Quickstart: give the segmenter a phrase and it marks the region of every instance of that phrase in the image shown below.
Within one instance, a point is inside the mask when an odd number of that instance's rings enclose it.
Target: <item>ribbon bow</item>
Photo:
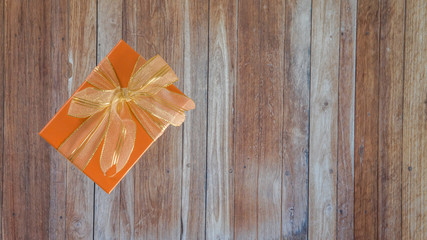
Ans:
[[[185,112],[192,109],[196,106],[191,99],[182,94],[170,91],[166,88],[179,79],[170,67],[158,54],[143,64],[143,58],[139,58],[135,65],[127,88],[121,88],[116,72],[108,58],[104,58],[86,79],[93,87],[89,87],[78,92],[73,96],[68,113],[71,116],[79,118],[88,118],[59,146],[58,150],[78,167],[83,170],[91,160],[102,141],[104,141],[100,159],[100,167],[105,175],[113,176],[125,166],[133,150],[136,136],[136,119],[154,142],[170,124],[177,126],[181,125],[185,118]]]

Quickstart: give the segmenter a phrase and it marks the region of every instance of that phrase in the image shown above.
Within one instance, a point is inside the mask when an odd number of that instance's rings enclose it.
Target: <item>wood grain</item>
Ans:
[[[303,1],[297,0],[285,2],[285,17],[284,68],[285,74],[283,90],[283,168],[282,177],[283,175],[282,187],[282,235],[284,239],[307,239],[308,235],[308,191],[309,137],[310,71],[310,43],[311,25],[311,1],[307,0]]]
[[[310,154],[309,177],[309,239],[336,239],[336,223],[337,195],[336,186],[337,182],[338,120],[338,78],[339,70],[340,22],[340,6],[334,1],[325,0],[313,2],[312,19],[311,52],[311,78],[310,101]]]
[[[71,70],[71,74],[68,80],[68,96],[70,96],[85,79],[96,65],[97,61],[96,54],[96,0],[84,1],[71,0],[69,3],[69,46],[68,59]],[[70,163],[67,163],[67,188],[66,211],[66,238],[71,239],[84,239],[93,238],[94,234],[94,227],[93,223],[94,217],[94,183],[78,169]]]
[[[281,131],[283,128],[283,107],[284,51],[284,18],[283,13],[285,10],[284,2],[279,0],[261,0],[259,8],[260,10],[260,39],[259,60],[258,64],[259,72],[258,79],[253,80],[261,82],[259,91],[260,95],[259,116],[259,148],[257,190],[257,195],[258,215],[257,213],[258,238],[271,239],[280,238],[281,232],[281,211],[282,183],[283,135]],[[246,87],[241,78],[239,86]]]
[[[134,177],[135,198],[134,203],[135,239],[174,239],[181,235],[181,192],[182,170],[182,138],[183,134],[182,127],[169,127],[161,137],[148,150],[135,166]],[[182,1],[168,1],[125,1],[127,17],[136,20],[135,28],[125,29],[127,36],[136,36],[135,50],[148,59],[156,54],[160,54],[174,70],[181,81],[176,82],[179,88],[183,90],[183,74],[184,70],[183,55],[184,51],[183,38],[183,20],[184,6]]]
[[[208,97],[207,142],[207,172],[206,227],[206,239],[233,239],[234,205],[233,185],[234,183],[234,145],[233,141],[234,137],[234,114],[233,112],[235,100],[236,77],[237,27],[237,1],[221,0],[217,1],[210,1],[209,16],[209,69],[208,84],[209,88]]]
[[[119,239],[123,239],[123,240],[127,239],[132,240],[134,239],[134,183],[134,173],[133,175],[134,170],[131,170],[121,182],[120,185],[120,232]]]
[[[423,239],[427,237],[426,181],[427,137],[427,3],[422,0],[327,0],[313,1],[307,0],[189,1],[90,0],[24,1],[0,0],[0,175],[0,239],[388,239]],[[41,138],[37,134],[121,37],[147,59],[157,54],[163,56],[180,78],[177,86],[196,101],[196,109],[188,113],[184,126],[168,128],[110,195],[106,194]]]
[[[45,160],[50,156],[48,150],[42,147],[47,145],[38,135],[39,130],[42,128],[48,119],[45,113],[51,109],[44,96],[49,96],[54,89],[50,86],[51,82],[45,76],[51,76],[51,64],[52,64],[50,48],[52,41],[50,36],[44,36],[44,33],[50,30],[52,22],[50,13],[51,5],[49,2],[37,3],[33,1],[27,3],[26,7],[27,11],[26,19],[27,23],[25,27],[27,45],[25,61],[25,65],[26,78],[33,80],[26,82],[27,94],[25,105],[15,106],[22,108],[26,107],[28,112],[17,110],[27,114],[32,117],[22,117],[27,120],[27,124],[24,128],[27,134],[17,137],[27,139],[29,145],[27,147],[27,157],[20,160],[25,164],[26,170],[25,178],[21,178],[21,181],[26,179],[26,197],[32,201],[27,202],[26,214],[40,220],[35,222],[31,221],[25,216],[22,217],[27,220],[27,226],[26,235],[31,238],[35,238],[44,239],[48,237],[48,216],[50,183],[50,162]],[[16,84],[20,91],[22,91],[22,86]],[[19,93],[13,97],[21,97]],[[23,126],[15,125],[17,128]],[[17,114],[19,117],[22,113]]]
[[[5,35],[5,19],[4,15],[5,11],[4,0],[0,0],[0,20],[1,18],[0,27],[0,77],[1,81],[0,88],[0,102],[4,102],[5,75],[5,41],[4,43]],[[3,216],[2,212],[3,190],[3,170],[4,148],[4,104],[0,104],[0,135],[2,141],[0,145],[0,172],[1,176],[0,191],[0,238],[2,235],[2,222]]]
[[[379,62],[380,66],[379,79],[379,122],[378,193],[378,239],[401,239],[401,193],[402,147],[402,135],[403,127],[402,123],[403,111],[403,76],[404,32],[405,1],[399,0],[385,0],[381,2],[380,11],[381,20],[380,41],[380,50]]]
[[[234,239],[249,239],[258,237],[258,224],[257,220],[258,212],[258,204],[257,200],[258,194],[258,163],[260,152],[259,144],[260,140],[259,131],[253,131],[253,129],[259,129],[260,83],[258,61],[259,54],[260,32],[259,15],[259,0],[250,0],[238,5],[238,35],[237,42],[238,46],[237,55],[237,70],[235,108],[234,144],[235,164],[234,191]]]
[[[51,12],[52,26],[50,32],[52,37],[51,60],[52,73],[51,78],[52,90],[50,94],[49,103],[50,108],[48,117],[52,117],[68,99],[67,83],[69,75],[68,50],[68,8],[66,0],[52,1]],[[67,176],[67,165],[70,163],[64,159],[62,155],[57,152],[53,147],[48,147],[49,151],[50,165],[50,190],[49,223],[49,239],[63,239],[66,234],[66,206],[67,184],[66,180]]]
[[[119,239],[121,231],[121,207],[121,186],[120,184],[109,194],[108,194],[98,186],[95,186],[94,217],[94,239]],[[121,40],[122,34],[122,1],[104,0],[102,1],[97,1],[97,64],[102,60],[117,43]]]
[[[9,60],[5,62],[4,89],[5,97],[4,112],[4,167],[3,171],[2,234],[2,239],[22,239],[27,238],[47,239],[49,232],[48,228],[50,180],[50,161],[46,161],[49,157],[49,152],[43,140],[39,138],[37,133],[49,118],[45,113],[50,111],[48,102],[43,96],[50,96],[52,88],[49,80],[51,60],[49,51],[51,42],[50,36],[44,37],[44,33],[50,29],[51,25],[50,12],[50,2],[37,3],[29,2],[5,1],[5,52]],[[33,222],[32,219],[39,219]]]
[[[378,223],[377,219],[378,207],[378,190],[377,179],[378,175],[377,170],[378,165],[379,99],[379,56],[379,1],[358,0],[357,21],[356,58],[357,59],[356,70],[355,116],[355,161],[354,166],[355,176],[354,229],[355,239],[375,239],[378,235]]]
[[[357,1],[347,0],[341,0],[340,15],[340,54],[338,92],[338,135],[337,194],[337,239],[346,239],[350,240],[354,238],[353,234],[354,230],[354,171],[354,121],[355,75],[356,53],[355,55],[356,43],[356,21]]]
[[[183,126],[183,159],[182,182],[181,217],[182,230],[181,237],[184,239],[201,239],[205,237],[205,221],[206,185],[207,117],[208,73],[208,49],[209,1],[194,1],[184,0],[184,76],[182,80],[184,84],[183,91],[192,98],[197,105],[196,109],[186,113],[186,120]],[[199,54],[190,54],[196,52]]]
[[[427,145],[427,83],[426,79],[427,73],[427,46],[426,42],[427,36],[427,2],[420,0],[407,0],[406,5],[405,39],[404,90],[403,134],[403,158],[402,181],[402,239],[425,239],[427,236],[427,211],[425,200],[427,197],[427,165],[425,160],[427,159],[427,151],[425,148]]]
[[[262,238],[271,239],[279,238],[281,233],[281,185],[282,133],[277,129],[282,129],[283,117],[283,81],[284,75],[282,62],[284,49],[283,39],[284,35],[283,15],[284,7],[280,1],[249,1],[239,5],[238,20],[238,39],[236,97],[235,153],[235,203],[235,238],[240,239]]]
[[[2,239],[24,238],[27,233],[24,231],[18,231],[20,226],[26,226],[27,223],[24,217],[27,213],[27,208],[25,199],[26,195],[26,191],[25,184],[27,172],[24,162],[28,155],[24,149],[28,148],[29,143],[25,139],[19,144],[15,144],[15,136],[25,136],[26,129],[13,127],[16,124],[23,126],[27,126],[27,119],[14,113],[19,111],[19,106],[25,106],[24,103],[27,97],[21,98],[17,97],[19,85],[25,84],[25,71],[19,71],[19,64],[25,64],[25,51],[18,51],[18,45],[24,46],[25,32],[25,18],[26,10],[22,3],[15,1],[5,1],[5,28],[4,32],[5,50],[5,55],[9,55],[9,60],[4,63],[5,67],[4,78],[4,97],[5,99],[3,119],[4,128],[4,145],[3,162],[4,166],[3,171],[3,179],[2,224]],[[12,81],[13,74],[22,79],[20,82]],[[23,179],[15,172],[23,174]],[[26,88],[22,93],[27,93]],[[25,11],[20,11],[21,7]],[[20,154],[15,156],[15,152]],[[12,28],[13,25],[18,27]]]

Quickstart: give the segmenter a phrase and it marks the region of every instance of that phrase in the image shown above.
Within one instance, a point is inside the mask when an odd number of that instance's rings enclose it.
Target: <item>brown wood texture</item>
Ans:
[[[5,49],[5,45],[4,41],[5,31],[4,4],[4,0],[0,0],[0,17],[1,21],[0,26],[0,46],[4,46],[0,48],[0,77],[1,81],[0,88],[0,102],[4,103],[4,95],[5,73],[4,69],[5,55],[4,53]],[[0,104],[0,135],[3,143],[4,139],[4,104]],[[3,217],[2,210],[3,190],[3,185],[4,184],[0,183],[0,238],[2,235],[2,221]],[[0,144],[0,172],[1,176],[0,178],[3,183],[3,168],[4,148],[4,144]]]
[[[46,239],[49,233],[50,166],[49,151],[46,144],[37,135],[38,130],[42,127],[49,118],[46,113],[51,113],[49,98],[55,90],[52,85],[53,81],[48,81],[51,75],[51,45],[52,39],[50,34],[45,34],[51,30],[51,7],[49,2],[40,3],[15,1],[5,1],[4,6],[5,22],[4,35],[4,50],[8,60],[4,62],[4,101],[3,126],[4,130],[3,137],[3,162],[4,166],[2,174],[3,193],[2,200],[2,238],[17,239],[33,238]]]
[[[158,0],[91,0],[87,1],[69,0],[46,1],[0,0],[0,234],[0,239],[343,239],[425,239],[427,235],[427,150],[427,2],[423,0],[297,0]],[[180,79],[176,85],[195,101],[196,109],[187,113],[185,123],[179,127],[170,127],[152,146],[111,194],[107,194],[65,159],[37,134],[119,39],[123,39],[146,58],[159,54],[170,64]]]
[[[184,0],[184,52],[183,56],[184,66],[184,74],[182,80],[183,85],[182,90],[197,103],[197,108],[186,116],[185,124],[183,124],[183,152],[182,179],[181,214],[181,225],[182,229],[181,236],[184,239],[201,239],[205,237],[206,183],[206,165],[207,143],[207,109],[208,79],[208,48],[209,36],[208,32],[209,20],[209,1],[196,1]],[[196,52],[199,54],[190,54]]]
[[[335,239],[336,237],[337,181],[338,124],[338,85],[339,67],[340,5],[335,2],[337,1],[326,0],[313,2],[312,11],[311,54],[311,73],[310,96],[310,118],[309,183],[309,239]]]
[[[347,0],[341,1],[340,14],[340,54],[339,65],[338,96],[338,133],[337,174],[337,239],[354,239],[353,231],[354,225],[354,129],[355,77],[356,55],[356,21],[357,1]]]
[[[68,80],[71,75],[68,53],[69,40],[68,36],[68,7],[66,0],[52,2],[51,10],[52,12],[52,27],[51,31],[52,37],[52,50],[51,54],[52,61],[58,63],[52,66],[52,86],[53,90],[51,97],[49,116],[55,114],[69,97],[68,84]],[[66,170],[68,163],[63,161],[63,157],[54,148],[49,148],[50,168],[50,180],[49,235],[49,239],[59,239],[64,238],[66,231],[66,214],[67,178]]]
[[[237,239],[246,239],[252,237],[258,237],[258,191],[260,147],[260,117],[259,108],[261,95],[260,91],[261,87],[261,79],[259,75],[260,70],[259,65],[260,49],[260,33],[261,29],[260,18],[259,0],[250,0],[238,5],[238,32],[237,43],[238,47],[237,54],[237,73],[236,86],[240,86],[244,84],[244,87],[236,87],[235,117],[234,132],[235,130],[234,149],[235,153],[234,195],[234,237]]]
[[[380,10],[379,1],[359,0],[357,12],[356,66],[355,101],[355,138],[354,143],[355,159],[354,164],[355,180],[354,205],[355,209],[354,214],[354,233],[355,239],[375,239],[378,235],[378,185],[377,183],[378,171],[379,117],[379,40],[380,22],[379,18]]]
[[[427,219],[425,199],[427,198],[427,166],[426,162],[427,158],[427,152],[426,148],[427,144],[427,83],[426,79],[427,73],[427,46],[426,42],[427,32],[427,2],[418,0],[408,0],[406,3],[405,40],[404,57],[405,61],[404,78],[404,95],[403,118],[403,153],[402,176],[402,239],[425,239],[427,236],[427,230],[426,223]]]
[[[236,95],[235,112],[235,147],[234,202],[235,208],[234,235],[236,239],[264,238],[269,239],[278,239],[281,234],[281,171],[282,163],[277,159],[282,159],[282,136],[281,132],[283,115],[283,82],[284,74],[283,70],[284,46],[283,42],[284,32],[283,16],[284,4],[279,1],[258,1],[254,0],[239,4],[238,14],[237,67]]]
[[[381,2],[380,8],[380,33],[379,88],[379,136],[378,171],[378,239],[401,239],[401,209],[402,203],[401,194],[402,149],[403,119],[403,70],[405,6],[405,1],[399,0],[389,0]]]
[[[311,0],[305,0],[303,1],[297,0],[285,2],[285,17],[284,67],[283,100],[283,131],[282,135],[283,139],[282,198],[282,235],[284,239],[307,239],[308,233],[308,188],[309,138],[310,72],[310,49],[311,39],[307,36],[311,36]]]
[[[210,1],[209,12],[209,68],[208,83],[209,87],[208,96],[208,111],[207,148],[207,167],[206,178],[207,183],[206,190],[206,239],[232,239],[234,232],[234,143],[234,110],[236,81],[237,73],[236,69],[237,37],[237,0],[221,0],[214,2]]]

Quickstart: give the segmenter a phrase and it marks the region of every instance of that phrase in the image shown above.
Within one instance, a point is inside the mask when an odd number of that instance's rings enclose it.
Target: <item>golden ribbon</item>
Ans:
[[[170,124],[177,126],[181,125],[185,118],[185,112],[194,108],[195,104],[191,99],[182,94],[170,91],[166,88],[179,79],[170,67],[161,57],[157,55],[144,63],[141,57],[136,62],[127,88],[121,88],[116,72],[108,58],[104,58],[88,77],[86,81],[93,86],[78,92],[73,96],[68,113],[71,116],[79,118],[88,118],[58,147],[59,151],[78,167],[83,170],[89,163],[102,141],[104,140],[100,160],[101,169],[105,175],[110,174],[115,166],[112,176],[119,172],[126,164],[133,150],[136,136],[136,123],[132,115],[145,130],[154,142]]]

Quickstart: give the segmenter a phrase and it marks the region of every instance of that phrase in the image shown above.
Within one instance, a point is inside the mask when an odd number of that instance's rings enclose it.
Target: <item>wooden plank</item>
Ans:
[[[206,238],[211,240],[216,239],[233,239],[234,205],[233,183],[234,175],[234,147],[233,140],[234,118],[233,109],[235,101],[236,68],[237,38],[237,1],[220,0],[218,1],[210,1],[209,14],[209,72],[208,83],[209,87],[208,96],[208,105],[207,172],[206,227]]]
[[[236,239],[246,239],[261,238],[272,239],[279,238],[281,234],[281,202],[282,132],[277,130],[283,128],[283,82],[284,74],[283,70],[284,48],[283,40],[284,36],[284,21],[283,17],[284,5],[279,1],[260,1],[254,0],[238,6],[238,74],[236,88],[235,162],[235,229],[234,234]]]
[[[84,1],[71,0],[69,3],[69,46],[68,59],[71,70],[71,75],[68,81],[68,91],[69,97],[75,91],[90,73],[96,65],[96,0]],[[82,239],[93,238],[94,184],[86,175],[70,163],[67,163],[67,189],[66,212],[66,238],[73,239]]]
[[[268,239],[280,238],[281,234],[281,217],[282,183],[283,135],[281,131],[283,128],[283,80],[285,76],[284,71],[284,16],[285,6],[284,1],[278,0],[260,0],[260,27],[259,72],[259,78],[253,79],[260,82],[260,90],[259,128],[260,134],[257,185],[257,199],[258,211],[257,215],[258,237]],[[245,85],[241,78],[240,85]],[[241,40],[240,44],[245,44]],[[247,85],[244,87],[251,87]]]
[[[355,161],[354,166],[355,176],[354,229],[355,239],[375,239],[378,235],[378,224],[377,220],[378,206],[378,193],[377,176],[378,158],[379,100],[379,11],[379,5],[378,1],[358,0],[357,21],[356,58],[357,59],[356,74],[355,113]]]
[[[50,2],[37,3],[33,1],[27,3],[27,15],[25,28],[26,36],[25,40],[27,45],[25,60],[26,67],[24,71],[26,71],[25,86],[27,89],[27,101],[25,105],[21,105],[19,111],[23,112],[27,117],[20,115],[27,120],[27,126],[14,125],[17,127],[22,127],[26,130],[26,134],[18,137],[18,139],[28,138],[27,159],[23,161],[26,169],[24,178],[21,174],[21,180],[24,180],[27,188],[26,199],[26,215],[38,221],[32,221],[27,218],[26,235],[31,238],[44,239],[48,237],[49,221],[49,210],[50,206],[49,202],[50,184],[50,161],[45,161],[49,156],[49,152],[46,142],[37,134],[50,118],[44,114],[50,110],[50,105],[46,97],[53,95],[50,93],[56,90],[52,88],[50,78],[45,76],[51,76],[52,63],[51,56],[51,48],[52,40],[51,35],[46,34],[51,30],[51,6]],[[18,85],[20,92],[23,86]],[[16,81],[12,76],[11,80]]]
[[[4,103],[5,73],[4,69],[5,63],[5,41],[4,43],[5,35],[5,23],[4,12],[5,8],[4,3],[5,0],[0,0],[0,20],[1,18],[0,27],[0,76],[1,80],[0,89],[0,102]],[[0,238],[2,235],[2,212],[3,190],[3,169],[4,147],[4,104],[0,104],[0,135],[2,141],[0,145],[0,171],[2,182],[0,185]]]
[[[404,89],[403,142],[402,197],[402,239],[423,239],[427,238],[427,209],[426,205],[427,193],[427,166],[426,162],[427,156],[427,151],[425,148],[427,145],[427,83],[426,79],[427,73],[427,46],[426,42],[427,36],[427,2],[422,0],[407,0],[406,6],[405,42]]]
[[[26,185],[26,215],[38,221],[32,221],[27,217],[26,234],[29,238],[44,239],[48,237],[49,221],[49,212],[50,174],[50,162],[45,160],[49,157],[49,151],[44,140],[37,134],[49,120],[45,113],[51,108],[45,96],[51,96],[51,92],[56,91],[51,86],[50,78],[45,77],[51,75],[51,68],[53,61],[51,61],[51,45],[52,41],[51,36],[46,34],[51,30],[51,6],[50,2],[37,3],[33,1],[27,3],[27,15],[25,27],[26,37],[25,41],[27,45],[25,60],[26,67],[24,71],[26,71],[25,86],[27,89],[27,101],[24,105],[18,106],[20,111],[28,117],[20,115],[27,120],[27,126],[15,125],[15,127],[22,127],[26,130],[26,134],[18,137],[18,139],[24,138],[28,139],[27,154],[26,158],[23,162],[26,169],[24,178],[21,174],[21,181],[24,180]],[[18,85],[20,91],[22,91],[22,86]],[[12,77],[10,80],[17,80]]]
[[[356,61],[355,57],[356,41],[356,21],[357,1],[347,0],[341,1],[341,9],[340,20],[341,24],[340,31],[340,59],[339,68],[338,125],[338,144],[337,187],[337,239],[346,239],[350,240],[354,238],[354,144],[354,114],[355,80],[355,69]]]
[[[120,216],[120,232],[119,239],[123,239],[123,240],[127,239],[132,240],[134,239],[134,184],[134,176],[133,171],[135,170],[130,170],[124,179],[123,178],[120,184],[120,208],[119,212]]]
[[[380,11],[380,33],[379,104],[379,142],[378,183],[378,239],[401,239],[401,177],[402,163],[403,99],[404,30],[405,8],[405,0],[385,0],[381,2]]]
[[[134,175],[134,182],[135,196],[134,205],[135,239],[175,239],[181,235],[181,194],[182,160],[182,127],[169,127],[165,132],[149,149],[135,166]],[[174,70],[181,81],[177,81],[177,86],[182,90],[183,84],[183,18],[184,6],[182,2],[169,0],[161,1],[135,1],[131,0],[124,2],[126,20],[131,22],[124,25],[130,29],[123,29],[128,37],[136,37],[133,47],[141,54],[148,59],[156,54],[160,54]]]
[[[309,239],[336,239],[336,204],[337,194],[336,190],[337,178],[337,168],[338,102],[339,47],[340,41],[339,35],[340,23],[340,6],[337,1],[329,0],[313,2],[312,11],[311,66],[310,114],[309,187]]]
[[[50,2],[39,3],[31,2],[5,1],[5,53],[8,57],[5,67],[4,97],[6,101],[4,105],[4,153],[3,186],[2,239],[47,239],[49,224],[49,195],[50,169],[49,152],[43,139],[39,137],[37,133],[49,119],[45,113],[49,110],[49,102],[45,97],[50,95],[53,90],[50,79],[51,73],[50,48],[51,40],[50,35],[44,35],[51,30],[50,7]]]
[[[104,1],[98,1],[97,8],[97,62],[101,61],[111,50],[122,38],[122,15],[123,3],[119,1],[107,0],[108,1],[102,0]]]
[[[52,38],[52,53],[51,58],[52,75],[49,81],[53,90],[50,94],[49,99],[49,105],[50,109],[47,115],[50,119],[57,112],[68,99],[67,83],[69,75],[68,55],[68,8],[66,0],[52,1],[51,11],[52,27],[50,31],[45,33],[46,35],[51,34]],[[52,147],[47,144],[45,148],[49,149],[50,167],[50,196],[49,219],[49,239],[64,239],[66,232],[65,218],[66,214],[66,173],[68,161]]]
[[[119,239],[121,230],[120,228],[121,222],[121,204],[120,200],[121,190],[121,183],[109,194],[96,185],[95,186],[95,200],[94,204],[95,209],[94,214],[94,239]],[[97,64],[101,61],[120,40],[122,36],[122,1],[107,0],[109,1],[102,0],[104,1],[97,1]]]
[[[21,2],[13,1],[10,2],[5,0],[4,3],[4,56],[8,56],[8,61],[4,61],[4,74],[3,91],[5,100],[3,114],[3,141],[4,150],[3,154],[2,188],[2,227],[1,238],[5,240],[7,236],[11,239],[19,237],[24,238],[26,233],[23,231],[16,231],[21,226],[26,226],[26,219],[22,217],[26,215],[25,200],[26,191],[24,182],[20,181],[20,175],[14,173],[24,168],[22,159],[27,159],[25,150],[28,145],[28,141],[24,139],[24,141],[17,144],[19,140],[14,136],[22,136],[25,131],[24,127],[16,128],[15,126],[27,126],[26,119],[12,113],[18,110],[18,105],[23,106],[26,98],[18,98],[18,85],[26,84],[18,79],[25,79],[25,71],[19,71],[19,64],[25,64],[25,51],[18,51],[18,46],[25,46],[25,33],[24,26],[25,8],[24,11],[19,10],[24,7]],[[19,154],[14,154],[17,150],[21,150]],[[26,93],[25,87],[22,92]],[[18,140],[15,143],[14,139]],[[17,207],[12,206],[17,205]]]
[[[200,239],[205,238],[205,221],[206,181],[207,113],[208,76],[208,47],[209,1],[194,1],[184,0],[184,77],[182,80],[184,84],[183,91],[197,103],[196,109],[191,111],[186,114],[186,120],[183,126],[183,158],[182,181],[181,218],[182,224],[182,230],[181,237],[184,239]],[[170,50],[174,46],[169,46]]]
[[[282,199],[282,235],[284,239],[307,239],[308,233],[308,154],[309,134],[310,72],[310,40],[311,24],[311,0],[292,0],[285,3],[285,29],[286,29],[284,46],[285,50],[284,66],[285,76],[284,80],[283,109],[284,122],[283,127],[283,170],[282,174],[283,178]]]
[[[261,81],[259,77],[259,51],[260,39],[259,26],[260,14],[258,10],[259,0],[251,0],[238,6],[238,39],[236,92],[235,105],[234,147],[235,161],[234,196],[234,235],[235,239],[254,239],[258,237],[258,225],[257,221],[258,209],[258,165],[260,147],[259,146],[260,138],[258,129],[260,124],[259,116],[260,96],[260,87]]]

